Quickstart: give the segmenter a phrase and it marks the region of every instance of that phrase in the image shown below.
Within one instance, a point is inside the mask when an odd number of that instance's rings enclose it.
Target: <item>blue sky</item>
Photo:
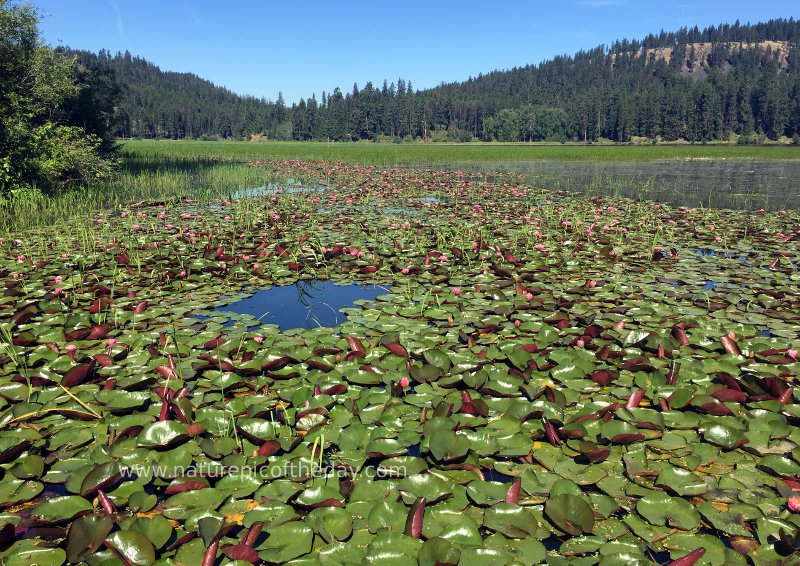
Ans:
[[[651,32],[724,23],[765,21],[774,18],[800,18],[800,3],[796,0],[703,0],[696,2],[677,0],[587,0],[479,2],[471,0],[331,0],[261,1],[217,0],[32,0],[44,16],[39,24],[46,44],[91,50],[130,51],[169,71],[191,72],[237,93],[275,100],[280,90],[288,104],[337,87],[350,92],[355,82],[361,88],[369,81],[378,86],[402,77],[418,90],[496,70],[539,63],[560,54],[569,54],[624,38],[641,39]]]

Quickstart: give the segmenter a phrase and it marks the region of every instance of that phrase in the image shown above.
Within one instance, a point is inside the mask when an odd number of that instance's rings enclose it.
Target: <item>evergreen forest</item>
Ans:
[[[458,83],[442,84],[429,90],[415,90],[410,82],[402,78],[376,86],[370,82],[343,92],[340,88],[312,95],[288,107],[280,94],[276,101],[238,95],[189,73],[162,72],[155,64],[127,53],[64,51],[96,76],[113,77],[122,87],[113,134],[120,138],[252,139],[344,141],[369,140],[484,141],[623,142],[635,140],[696,142],[737,139],[741,144],[800,137],[800,21],[779,19],[757,24],[727,24],[652,34],[641,40],[623,40],[525,67],[493,71]]]

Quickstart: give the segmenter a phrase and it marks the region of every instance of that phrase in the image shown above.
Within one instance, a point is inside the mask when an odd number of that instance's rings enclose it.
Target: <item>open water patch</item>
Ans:
[[[250,316],[258,320],[261,325],[268,324],[278,325],[280,331],[296,328],[334,327],[345,322],[348,317],[339,310],[353,307],[357,302],[375,300],[377,296],[390,292],[388,287],[369,284],[343,284],[332,281],[312,279],[314,280],[300,280],[290,285],[276,286],[262,290],[212,311],[212,316],[216,316],[232,314]],[[235,323],[230,320],[225,326]]]
[[[281,194],[310,193],[322,192],[326,190],[326,187],[318,186],[306,186],[299,182],[288,182],[285,184],[270,184],[257,187],[249,187],[240,189],[230,195],[231,200]]]

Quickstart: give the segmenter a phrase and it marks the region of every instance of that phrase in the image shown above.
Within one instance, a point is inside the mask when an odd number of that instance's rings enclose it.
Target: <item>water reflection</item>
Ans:
[[[354,302],[361,300],[374,300],[379,295],[389,293],[389,287],[359,284],[338,285],[331,281],[317,280],[301,280],[291,285],[277,286],[257,292],[250,296],[216,309],[213,314],[231,313],[251,315],[263,324],[277,324],[282,331],[292,328],[334,327],[346,321],[348,317],[339,310],[353,307]]]
[[[503,163],[500,169],[524,173],[535,187],[581,192],[591,195],[605,195],[661,201],[676,206],[725,208],[749,210],[767,209],[774,210],[797,207],[798,183],[800,176],[800,160],[770,161],[755,160],[697,159],[693,160],[667,160],[632,163],[605,163],[548,161]]]
[[[305,186],[299,181],[288,180],[283,184],[270,184],[258,187],[254,187],[242,188],[231,194],[230,199],[232,200],[269,195],[283,194],[310,193],[322,192],[326,190],[326,187]]]

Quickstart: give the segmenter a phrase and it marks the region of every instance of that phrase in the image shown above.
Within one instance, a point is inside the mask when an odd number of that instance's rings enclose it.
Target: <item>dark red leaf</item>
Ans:
[[[746,403],[747,398],[743,392],[732,389],[726,388],[712,393],[712,396],[722,402]]]
[[[727,336],[721,336],[719,339],[727,353],[734,355],[740,355],[741,353],[739,349],[734,340]]]
[[[399,344],[387,344],[386,347],[388,349],[393,353],[404,358],[408,358],[408,352],[404,347]]]
[[[164,496],[168,496],[188,491],[192,491],[204,489],[210,487],[208,481],[196,480],[195,480],[168,485],[164,492]]]
[[[626,408],[637,408],[645,394],[645,389],[639,389],[631,394],[626,404]]]
[[[410,509],[407,519],[405,529],[405,534],[408,536],[419,539],[422,533],[423,519],[426,502],[426,498],[421,498],[416,500]]]
[[[262,370],[267,371],[276,371],[282,368],[286,365],[292,360],[287,356],[283,356],[266,363],[262,366]]]
[[[112,515],[116,513],[116,508],[111,500],[102,490],[98,490],[97,495],[102,507],[106,514]]]
[[[93,354],[92,358],[102,367],[109,367],[114,365],[113,359],[104,354],[97,353],[99,354]]]
[[[94,300],[89,309],[90,314],[95,314],[100,312],[106,308],[114,302],[107,298],[102,297]]]
[[[177,379],[177,375],[173,369],[167,366],[160,365],[156,367],[156,371],[157,371],[166,379]]]
[[[547,437],[550,443],[554,446],[559,446],[562,444],[561,441],[556,433],[554,426],[552,425],[546,417],[542,417],[542,421],[545,431]]]
[[[672,330],[671,335],[681,343],[681,345],[686,346],[690,345],[690,341],[689,341],[688,337],[682,328],[675,326]]]
[[[73,341],[82,340],[86,338],[90,334],[90,330],[84,329],[79,329],[69,333],[65,336],[65,340],[69,342]]]
[[[311,359],[306,361],[306,364],[313,369],[317,369],[327,373],[335,367],[320,361]]]
[[[668,372],[666,380],[668,385],[675,385],[677,382],[680,370],[680,363],[674,360],[670,363],[670,368]]]
[[[621,434],[615,436],[611,438],[611,442],[617,444],[631,444],[635,442],[643,441],[645,437],[641,434]]]
[[[257,452],[257,456],[263,456],[268,457],[275,453],[280,449],[280,445],[277,441],[271,440],[263,443],[259,448]]]
[[[69,372],[62,383],[63,386],[69,388],[80,384],[87,380],[92,373],[97,362],[93,359],[90,363],[78,365],[71,370]]]
[[[334,396],[332,395],[342,394],[347,391],[347,387],[343,384],[336,384],[322,391],[322,394]]]
[[[705,549],[701,547],[696,549],[688,554],[671,562],[670,562],[668,566],[691,566],[695,564],[706,553]]]
[[[708,413],[713,415],[720,416],[733,415],[732,411],[722,403],[709,402],[702,405],[702,409]]]
[[[256,541],[258,536],[261,532],[263,528],[263,522],[256,522],[251,526],[246,535],[243,541],[244,545],[252,546]]]
[[[594,463],[598,463],[606,460],[611,453],[610,449],[599,448],[597,449],[585,450],[581,452],[588,458],[590,462]]]
[[[111,327],[102,325],[97,325],[92,328],[90,332],[86,337],[86,339],[91,340],[98,339],[102,338],[109,333],[112,329]]]
[[[249,562],[252,564],[257,564],[261,560],[257,552],[251,546],[243,544],[232,546],[228,546],[221,551],[231,560],[239,560]]]
[[[598,370],[592,375],[590,379],[596,383],[602,386],[608,385],[612,381],[617,378],[611,374],[607,371],[603,370]]]
[[[734,379],[729,375],[723,372],[719,372],[714,375],[729,389],[732,389],[738,391],[742,391],[740,384]]]
[[[783,404],[786,404],[791,400],[794,388],[793,387],[789,387],[778,397],[778,401]]]
[[[505,498],[505,503],[518,504],[519,502],[519,497],[521,486],[521,478],[517,478],[512,484],[509,488]]]
[[[363,345],[359,339],[354,337],[346,337],[346,340],[351,351],[365,352],[366,351]]]
[[[333,498],[329,498],[309,505],[297,505],[310,509],[324,507],[343,507],[344,505],[339,499]]]
[[[167,399],[163,399],[158,421],[165,421],[169,420],[169,402]]]
[[[197,531],[193,531],[186,534],[176,540],[173,544],[169,546],[166,550],[170,551],[175,549],[192,540],[198,536]]]
[[[205,553],[202,561],[201,566],[214,566],[214,565],[219,544],[219,540],[215,539],[208,547]]]

